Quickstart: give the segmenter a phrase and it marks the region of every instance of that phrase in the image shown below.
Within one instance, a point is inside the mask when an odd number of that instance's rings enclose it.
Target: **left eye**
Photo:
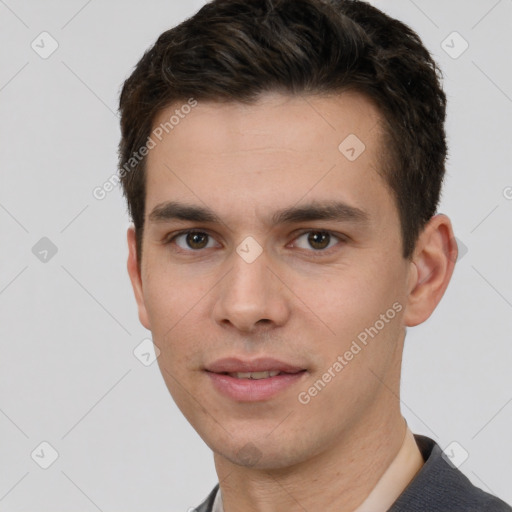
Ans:
[[[304,233],[295,239],[294,246],[304,249],[312,248],[316,251],[320,251],[331,248],[333,246],[341,239],[329,232],[323,231],[310,231],[305,233]],[[296,243],[302,239],[304,241],[305,238],[305,243]]]

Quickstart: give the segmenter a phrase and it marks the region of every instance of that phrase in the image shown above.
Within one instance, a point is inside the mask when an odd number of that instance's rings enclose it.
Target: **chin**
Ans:
[[[233,464],[242,467],[261,470],[276,470],[288,468],[304,461],[308,456],[305,452],[297,453],[297,443],[293,443],[288,449],[283,445],[282,441],[276,444],[270,442],[263,437],[253,440],[236,442],[236,440],[231,439],[227,447],[225,443],[221,446],[219,442],[209,445],[216,456],[227,460]]]

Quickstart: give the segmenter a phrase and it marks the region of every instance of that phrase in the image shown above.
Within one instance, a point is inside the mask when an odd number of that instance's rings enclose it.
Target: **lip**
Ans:
[[[307,370],[299,366],[268,357],[251,360],[246,360],[233,357],[218,360],[205,367],[206,373],[217,391],[233,400],[241,402],[251,402],[268,400],[304,378]],[[286,372],[276,376],[260,379],[238,379],[225,373],[261,372],[262,371],[277,371]]]
[[[305,368],[278,360],[270,357],[265,357],[252,360],[247,360],[234,357],[230,357],[217,360],[205,367],[207,371],[219,374],[222,373],[248,372],[277,371],[285,372],[291,374],[299,372]]]

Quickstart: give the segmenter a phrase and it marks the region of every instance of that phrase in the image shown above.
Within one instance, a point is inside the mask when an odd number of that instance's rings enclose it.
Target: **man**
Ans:
[[[400,367],[406,328],[424,322],[436,308],[451,278],[458,251],[449,218],[436,212],[447,157],[444,127],[446,101],[434,62],[414,31],[364,2],[337,0],[214,0],[181,25],[161,35],[125,83],[121,95],[120,177],[135,227],[128,229],[128,269],[143,326],[151,330],[164,380],[179,408],[213,452],[219,483],[197,510],[218,512],[329,511],[511,511],[509,505],[477,488],[445,458],[434,440],[410,432],[399,406]]]

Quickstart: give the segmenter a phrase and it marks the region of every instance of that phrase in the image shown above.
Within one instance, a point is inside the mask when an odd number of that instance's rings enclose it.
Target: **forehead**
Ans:
[[[243,211],[261,216],[275,205],[294,204],[304,198],[317,201],[340,199],[357,207],[364,203],[376,216],[384,208],[392,206],[389,189],[379,172],[384,163],[384,153],[381,117],[376,107],[362,95],[347,92],[333,96],[291,96],[274,93],[264,95],[254,104],[207,102],[198,102],[194,108],[180,109],[187,102],[177,103],[161,111],[154,122],[152,138],[156,144],[147,157],[147,180],[146,215],[157,205],[176,198],[195,204],[201,202],[215,208],[219,215]]]
[[[238,102],[223,102],[201,101],[193,108],[187,107],[187,101],[178,102],[162,110],[157,116],[153,124],[153,130],[160,129],[165,142],[181,146],[185,152],[192,149],[206,151],[210,155],[218,153],[259,149],[257,144],[262,144],[268,149],[272,141],[282,149],[299,150],[328,151],[337,150],[340,139],[350,134],[356,135],[369,144],[377,141],[379,134],[381,117],[377,109],[371,101],[359,93],[347,91],[336,95],[323,96],[311,95],[292,96],[275,93],[267,93],[259,97],[258,101],[249,105]],[[308,143],[304,146],[304,134]]]

